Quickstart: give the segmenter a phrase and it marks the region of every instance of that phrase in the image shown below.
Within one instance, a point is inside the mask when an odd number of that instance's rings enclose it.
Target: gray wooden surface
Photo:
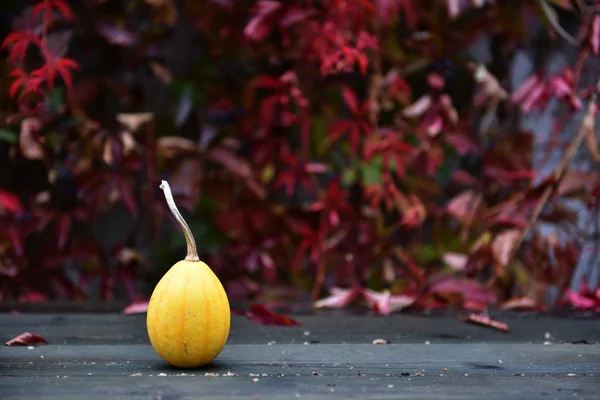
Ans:
[[[41,399],[159,399],[163,400],[280,398],[285,399],[505,399],[600,398],[600,319],[538,318],[505,318],[513,331],[507,334],[460,322],[457,318],[396,315],[388,317],[354,316],[297,316],[303,327],[264,326],[241,317],[233,317],[230,341],[212,366],[196,370],[181,370],[169,367],[154,352],[147,339],[143,315],[125,316],[114,314],[0,314],[0,338],[5,341],[25,331],[43,335],[50,344],[32,347],[0,347],[0,400]],[[378,337],[392,341],[387,345],[373,345],[372,341]]]

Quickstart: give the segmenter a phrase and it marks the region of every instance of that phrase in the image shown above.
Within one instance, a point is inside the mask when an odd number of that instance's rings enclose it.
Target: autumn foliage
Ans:
[[[545,309],[566,305],[600,312],[600,290],[584,283],[580,292],[569,290],[578,261],[598,232],[592,221],[598,218],[600,175],[594,167],[600,159],[595,129],[597,70],[589,63],[599,54],[600,11],[576,1],[504,1],[320,0],[194,1],[150,0],[134,2],[44,0],[20,11],[2,44],[3,62],[0,203],[0,300],[111,299],[123,292],[132,302],[143,301],[165,269],[184,254],[184,243],[157,187],[166,178],[197,239],[201,256],[223,280],[232,299],[293,300],[309,297],[316,308],[363,304],[382,315],[405,308],[459,307],[479,312],[491,307]],[[546,23],[545,38],[557,49],[566,42],[576,51],[575,63],[553,72],[542,59],[519,87],[511,87],[509,61],[527,39],[532,22]],[[558,110],[548,143],[538,144],[537,133],[523,128],[518,119],[535,116],[551,107]],[[122,239],[107,246],[104,239],[120,229],[101,223],[118,210],[133,222]],[[466,49],[484,36],[490,37],[491,61],[483,63]],[[540,174],[539,147],[546,155],[558,151],[561,158],[549,174]],[[557,15],[567,15],[580,21],[573,33],[564,33]],[[573,204],[588,212],[583,223]],[[573,162],[576,153],[589,163]]]

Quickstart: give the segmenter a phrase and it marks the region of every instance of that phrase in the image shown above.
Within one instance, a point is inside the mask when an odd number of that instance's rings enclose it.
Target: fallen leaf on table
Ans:
[[[330,288],[330,296],[324,298],[319,300],[314,303],[314,308],[342,308],[353,302],[360,300],[365,300],[369,307],[377,314],[387,315],[393,312],[409,307],[416,301],[416,297],[409,295],[392,295],[388,289],[381,292],[377,292],[372,290],[358,287],[347,289],[336,287]]]
[[[480,325],[501,331],[506,332],[510,332],[509,328],[507,324],[503,322],[497,321],[485,316],[473,314],[469,314],[471,315],[461,317],[461,320],[465,322]]]
[[[363,296],[375,314],[376,313],[384,315],[388,315],[395,311],[401,310],[411,306],[416,300],[416,296],[406,295],[392,295],[389,290],[385,290],[382,292],[378,292],[367,289],[363,289]]]
[[[132,303],[126,307],[123,311],[123,313],[127,315],[134,314],[146,313],[148,308],[148,301],[138,301]]]
[[[270,310],[263,305],[259,304],[252,304],[248,310],[243,314],[249,319],[267,325],[294,326],[301,326],[302,324],[295,320],[285,316],[276,313]]]
[[[358,288],[345,289],[343,288],[334,287],[330,289],[330,296],[319,300],[314,303],[314,308],[340,308],[344,307],[362,296],[362,290]]]
[[[27,332],[25,332],[12,339],[5,343],[5,346],[29,346],[34,344],[41,343],[48,344],[46,340],[42,337],[38,335]]]

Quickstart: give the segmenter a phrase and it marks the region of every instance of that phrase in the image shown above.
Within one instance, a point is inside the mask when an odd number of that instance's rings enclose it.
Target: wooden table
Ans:
[[[362,315],[302,315],[293,317],[303,323],[302,327],[265,326],[240,316],[233,316],[230,338],[223,352],[211,366],[196,370],[180,370],[169,367],[158,357],[150,345],[145,329],[145,316],[113,313],[0,314],[0,335],[3,342],[26,331],[43,336],[50,344],[31,347],[0,347],[0,400],[52,399],[85,400],[128,399],[176,400],[197,399],[437,399],[600,399],[600,318],[503,317],[512,329],[509,334],[462,322],[455,316],[396,315],[385,317]],[[374,339],[387,339],[391,344],[372,345]]]

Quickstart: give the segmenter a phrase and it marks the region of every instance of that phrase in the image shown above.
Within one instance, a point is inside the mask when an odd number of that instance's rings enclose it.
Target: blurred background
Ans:
[[[406,308],[427,309],[451,307],[479,311],[495,308],[544,310],[564,307],[600,311],[598,245],[600,178],[595,95],[599,69],[600,5],[584,0],[203,0],[52,0],[30,1],[4,0],[0,6],[2,49],[0,83],[0,303],[84,300],[143,304],[162,275],[186,254],[184,236],[167,208],[159,182],[168,180],[177,204],[194,233],[200,256],[222,280],[232,301],[303,302],[319,307],[341,308],[359,302],[382,314]]]

